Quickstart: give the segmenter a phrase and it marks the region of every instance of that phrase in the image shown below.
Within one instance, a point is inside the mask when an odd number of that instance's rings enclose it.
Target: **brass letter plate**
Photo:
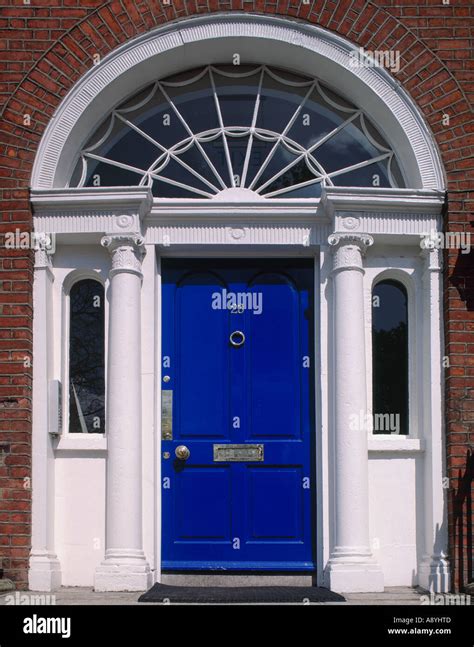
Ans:
[[[172,414],[173,394],[173,390],[162,390],[161,405],[161,418],[162,440],[172,440],[173,436],[172,431]]]
[[[264,444],[213,444],[213,458],[214,462],[262,462],[264,459]]]

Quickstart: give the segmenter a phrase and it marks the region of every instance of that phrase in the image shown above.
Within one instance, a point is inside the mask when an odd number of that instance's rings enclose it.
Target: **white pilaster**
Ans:
[[[51,591],[61,586],[61,573],[59,561],[54,551],[54,454],[49,430],[48,407],[48,388],[52,373],[53,334],[52,327],[52,286],[54,279],[51,267],[51,256],[48,252],[48,240],[40,242],[39,248],[35,253],[33,296],[33,447],[32,478],[32,546],[30,554],[28,578],[30,591]]]
[[[112,264],[110,275],[110,308],[108,356],[106,425],[108,446],[106,500],[106,542],[105,559],[96,570],[94,588],[98,591],[141,591],[151,587],[151,572],[143,551],[142,526],[142,479],[141,426],[142,391],[141,386],[141,296],[143,240],[139,235],[118,234],[103,237],[102,244],[111,252]]]
[[[355,424],[357,420],[366,419],[367,403],[363,277],[363,256],[367,247],[373,244],[373,238],[367,234],[337,233],[329,237],[328,242],[334,248],[333,267],[333,292],[334,352],[333,356],[334,414],[333,430],[335,446],[335,541],[325,573],[327,585],[333,590],[341,592],[372,592],[383,591],[383,573],[371,553],[369,542],[368,454],[366,425]]]
[[[443,383],[442,351],[443,347],[442,312],[441,296],[442,292],[442,251],[437,247],[435,239],[428,237],[422,240],[423,276],[423,301],[425,329],[423,333],[424,367],[425,377],[423,381],[426,390],[423,399],[423,432],[426,448],[425,453],[423,487],[424,533],[423,555],[419,564],[418,585],[434,592],[448,592],[450,588],[450,570],[447,552],[448,541],[446,503],[447,489],[443,488],[444,462]]]

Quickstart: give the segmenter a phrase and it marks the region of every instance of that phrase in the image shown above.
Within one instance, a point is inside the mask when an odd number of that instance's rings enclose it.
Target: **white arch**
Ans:
[[[80,149],[105,115],[126,97],[152,81],[188,68],[205,64],[232,62],[233,54],[239,54],[241,63],[262,63],[287,68],[317,77],[327,85],[347,96],[372,118],[395,151],[411,188],[444,190],[445,184],[443,168],[435,141],[416,105],[398,82],[383,67],[354,66],[354,53],[359,50],[350,42],[321,28],[287,19],[233,13],[191,18],[161,27],[129,41],[107,55],[101,63],[92,67],[65,97],[43,135],[35,160],[31,183],[32,189],[47,189],[64,187],[69,179]]]

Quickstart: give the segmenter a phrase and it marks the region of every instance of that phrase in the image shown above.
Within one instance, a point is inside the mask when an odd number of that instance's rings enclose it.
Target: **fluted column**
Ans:
[[[107,438],[106,525],[105,561],[96,569],[95,589],[99,591],[135,591],[146,590],[151,584],[151,572],[143,551],[142,525],[141,384],[141,326],[140,321],[141,303],[142,259],[144,254],[143,239],[138,235],[110,235],[102,238],[102,244],[111,253],[109,320],[106,424]]]
[[[369,539],[368,456],[367,431],[366,425],[358,425],[357,421],[366,420],[367,402],[363,270],[363,258],[366,248],[373,244],[373,238],[367,234],[337,233],[330,236],[328,241],[334,250],[332,275],[333,283],[333,311],[334,339],[333,367],[334,401],[334,420],[333,424],[335,459],[335,542],[326,570],[326,582],[332,590],[344,592],[383,591],[383,573],[371,554]]]
[[[443,452],[444,427],[443,410],[443,365],[442,350],[443,346],[442,315],[442,252],[435,238],[428,236],[421,241],[423,265],[423,343],[425,363],[423,367],[425,392],[423,398],[424,409],[423,424],[423,435],[425,442],[424,471],[424,544],[422,557],[419,564],[418,583],[425,588],[435,592],[446,592],[450,590],[450,569],[447,551],[448,543],[446,504],[447,491],[443,486],[443,478],[445,474],[445,458]]]

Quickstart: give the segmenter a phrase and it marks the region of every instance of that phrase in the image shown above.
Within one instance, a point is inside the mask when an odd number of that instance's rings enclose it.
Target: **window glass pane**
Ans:
[[[205,196],[198,194],[190,188],[179,187],[165,182],[159,179],[155,179],[152,186],[152,195],[158,198],[186,198],[203,199]]]
[[[380,162],[369,164],[348,172],[339,174],[334,176],[330,176],[332,181],[335,186],[343,186],[390,187],[390,183],[387,168],[387,164],[388,160],[382,160]]]
[[[312,198],[321,196],[322,188],[321,182],[315,182],[311,184],[304,186],[296,186],[292,187],[288,190],[279,194],[280,197],[285,198]]]
[[[167,99],[164,95],[159,87],[155,86],[152,94],[148,93],[149,100],[144,105],[142,96],[139,97],[140,101],[133,102],[125,109],[120,108],[118,111],[121,116],[137,126],[165,148],[168,148],[181,141],[189,137],[189,133]],[[134,108],[130,107],[133,104]]]
[[[165,177],[183,185],[187,189],[196,189],[201,192],[209,192],[209,187],[199,179],[196,175],[174,159],[170,159],[168,163],[159,173],[160,177]]]
[[[206,152],[202,142],[197,143],[199,144],[194,144],[185,151],[179,155],[180,159],[201,176],[201,183],[203,178],[217,188],[220,186],[218,178],[210,165],[206,159]],[[209,190],[209,186],[205,185],[207,190]]]
[[[377,147],[389,149],[389,145],[378,129],[374,125],[366,115],[362,116],[364,129],[368,137],[373,140],[373,142]]]
[[[231,186],[230,174],[226,158],[224,139],[222,135],[219,136],[211,140],[199,142],[205,154],[215,169],[226,186],[226,187]]]
[[[397,187],[404,187],[405,185],[403,178],[403,176],[395,155],[392,155],[389,159],[388,163],[388,167],[390,171],[392,179],[392,186]]]
[[[115,118],[112,127],[106,140],[102,144],[97,147],[92,147],[87,150],[96,155],[118,162],[141,169],[146,170],[162,152],[157,146],[135,130],[131,128],[119,118]]]
[[[288,137],[293,140],[305,146],[310,147],[334,130],[348,119],[353,112],[345,113],[337,110],[328,104],[323,98],[318,89],[314,89],[297,116],[288,132]]]
[[[244,167],[249,140],[248,136],[240,137],[242,136],[237,137],[227,136],[230,157],[233,171],[234,179],[236,186],[241,186]]]
[[[245,124],[251,124],[254,112],[260,75],[259,68],[250,75],[244,76],[240,78],[236,76],[236,72],[240,72],[243,76],[255,68],[250,68],[239,66],[237,71],[235,66],[228,67],[221,66],[219,68],[223,72],[233,76],[226,76],[214,70],[213,73],[213,78],[223,120],[224,126],[237,126]]]
[[[180,75],[162,82],[162,87],[163,91],[171,100],[192,132],[195,134],[219,127],[217,111],[210,81],[209,73],[207,71],[202,77],[202,71],[198,71],[192,78],[192,81],[183,81]],[[186,82],[183,86],[174,84]]]
[[[262,192],[263,195],[276,191],[280,189],[297,185],[314,179],[315,177],[308,167],[304,159],[295,164],[266,187]]]
[[[347,115],[353,113],[357,108],[354,104],[321,83],[318,81],[318,89],[320,96],[324,99],[324,104],[341,115]]]
[[[115,118],[113,115],[109,115],[100,125],[89,140],[86,149],[96,149],[100,151],[99,147],[102,140],[106,141],[105,140],[107,133],[109,133],[115,122]]]
[[[268,156],[274,148],[276,143],[276,152],[279,147],[277,142],[264,140],[255,135],[253,139],[251,156],[249,162],[246,185],[247,187],[251,186],[255,189],[263,184],[265,180],[262,178],[270,179],[275,173],[283,168],[292,158],[283,163],[280,155],[279,157],[280,161],[274,162],[272,156],[270,164],[273,164],[274,171],[267,170],[267,166],[262,170],[263,166],[266,161]],[[258,173],[261,173],[254,185],[253,183]]]
[[[286,86],[268,74],[265,74],[261,92],[260,102],[256,126],[268,130],[278,133],[283,132],[303,99],[305,95],[308,91],[309,87],[304,87]]]
[[[80,181],[82,177],[83,170],[85,162],[81,155],[78,159],[71,177],[69,184],[70,187],[75,187],[79,186]]]
[[[139,185],[143,178],[143,174],[137,172],[124,169],[111,164],[95,160],[89,160],[88,165],[88,174],[84,186],[90,187],[95,186],[134,186]]]
[[[360,116],[353,121],[342,128],[339,132],[332,136],[323,144],[313,151],[314,156],[328,173],[341,169],[378,157],[387,151],[376,147],[366,136],[362,129],[362,124]]]
[[[407,294],[403,285],[396,281],[386,280],[377,284],[373,289],[372,310],[372,345],[373,367],[373,433],[408,434],[408,327]]]
[[[254,136],[252,140],[252,144],[248,164],[245,184],[246,188],[250,186],[253,180],[262,167],[268,155],[276,142],[263,141]],[[258,184],[262,183],[260,180]]]
[[[74,284],[70,292],[69,363],[69,433],[103,433],[105,429],[105,370],[104,347],[104,288],[98,281],[87,279]]]
[[[275,146],[275,142],[270,142],[268,147],[271,157],[265,156],[264,163],[265,166],[262,172],[260,168],[260,174],[255,184],[255,189],[260,190],[269,180],[273,184],[278,183],[282,186],[281,182],[285,182],[291,181],[291,174],[294,173],[295,165],[289,169],[282,175],[279,174],[289,165],[293,163],[297,165],[297,161],[301,154],[290,152],[286,146],[279,144]],[[270,190],[268,186],[261,190],[266,193]],[[286,175],[286,180],[281,179]]]

